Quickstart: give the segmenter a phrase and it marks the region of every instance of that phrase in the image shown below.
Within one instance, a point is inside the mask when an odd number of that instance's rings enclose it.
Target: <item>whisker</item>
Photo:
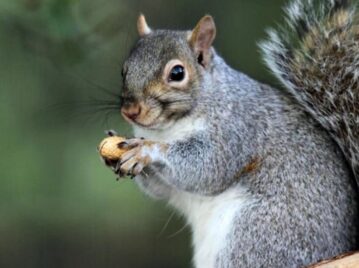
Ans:
[[[98,122],[103,120],[103,124],[108,124],[110,116],[115,114],[119,114],[121,105],[120,101],[116,100],[96,99],[91,100],[77,101],[73,101],[61,103],[56,103],[48,106],[42,109],[38,112],[45,115],[51,111],[51,115],[55,111],[61,119],[59,120],[71,121],[80,119],[86,123],[91,121]]]
[[[112,97],[116,97],[120,98],[121,97],[121,93],[114,92],[111,90],[100,84],[98,84],[95,82],[89,80],[85,78],[82,78],[83,80],[92,86],[94,86],[94,88],[102,92],[107,94],[107,95]]]
[[[169,224],[174,216],[175,215],[175,211],[173,211],[170,215],[166,221],[164,225],[160,231],[158,235],[159,238],[164,232],[169,225]]]
[[[167,235],[167,239],[169,239],[174,237],[179,234],[183,231],[185,230],[188,225],[186,222],[179,230],[168,236]]]

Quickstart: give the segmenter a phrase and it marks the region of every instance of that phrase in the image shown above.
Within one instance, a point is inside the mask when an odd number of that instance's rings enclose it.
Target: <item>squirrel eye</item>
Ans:
[[[169,81],[174,81],[179,82],[183,80],[185,76],[185,72],[184,67],[180,65],[175,65],[170,72],[169,79]]]

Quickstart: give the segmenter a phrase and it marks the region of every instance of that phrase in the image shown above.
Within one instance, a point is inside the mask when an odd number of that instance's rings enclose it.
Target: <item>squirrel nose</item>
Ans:
[[[131,105],[123,107],[121,110],[124,116],[132,120],[136,120],[139,115],[140,115],[141,111],[141,106],[138,104],[131,104]]]

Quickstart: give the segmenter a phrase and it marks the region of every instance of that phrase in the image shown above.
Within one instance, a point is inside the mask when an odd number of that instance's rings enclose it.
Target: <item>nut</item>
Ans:
[[[130,149],[125,146],[120,146],[121,143],[125,142],[126,138],[118,136],[111,136],[106,138],[99,144],[98,149],[101,156],[106,159],[111,160],[118,161],[124,153],[128,151]]]

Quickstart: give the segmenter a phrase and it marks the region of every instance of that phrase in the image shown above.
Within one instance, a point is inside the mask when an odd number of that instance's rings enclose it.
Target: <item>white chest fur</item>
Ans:
[[[235,217],[240,215],[242,208],[250,204],[250,197],[243,188],[235,187],[219,195],[212,197],[199,196],[188,193],[181,192],[176,194],[171,198],[170,203],[182,212],[186,217],[192,228],[193,234],[194,258],[194,263],[196,268],[215,268],[216,258],[221,249],[225,248],[227,241],[227,236],[235,223]]]
[[[221,249],[225,247],[226,243],[226,237],[234,223],[235,217],[239,215],[242,208],[248,204],[250,199],[245,190],[237,187],[228,190],[219,195],[211,197],[207,197],[179,191],[173,191],[169,203],[175,207],[185,215],[192,228],[193,234],[194,258],[195,268],[215,268],[215,264],[216,258]],[[205,120],[198,118],[185,118],[166,130],[158,131],[148,130],[134,126],[134,133],[136,137],[144,137],[151,140],[165,142],[171,142],[182,139],[198,131],[205,130],[206,127]]]

